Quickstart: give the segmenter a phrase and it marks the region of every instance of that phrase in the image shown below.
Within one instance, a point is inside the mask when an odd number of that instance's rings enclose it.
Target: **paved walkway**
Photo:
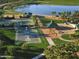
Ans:
[[[49,37],[45,37],[47,40],[49,44],[49,46],[53,46],[51,45],[55,46],[55,44],[51,38]]]
[[[8,57],[9,58],[14,56],[0,56],[0,58],[4,58]]]
[[[74,42],[74,40],[68,40],[61,37],[59,37],[59,39],[65,41],[70,42]]]
[[[43,53],[31,59],[38,59],[42,57],[43,56],[45,55]]]

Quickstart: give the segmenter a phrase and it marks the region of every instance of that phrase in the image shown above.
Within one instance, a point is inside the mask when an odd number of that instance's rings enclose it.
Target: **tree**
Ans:
[[[53,10],[52,15],[56,15],[57,13],[54,11]]]
[[[3,46],[3,43],[0,39],[0,47]]]
[[[7,46],[7,49],[5,53],[7,55],[13,56],[16,49],[15,50],[15,46]]]
[[[0,16],[4,13],[3,10],[0,10]]]
[[[71,12],[59,12],[59,15],[66,21],[72,20],[71,19]]]
[[[29,48],[27,44],[27,42],[26,42],[22,44],[21,48],[24,49],[28,49]]]
[[[74,16],[79,16],[79,11],[75,11],[73,15]]]
[[[47,59],[78,59],[79,57],[76,55],[74,54],[79,51],[79,46],[75,45],[72,43],[68,43],[66,44],[61,45],[53,46],[50,48],[45,49],[44,53]]]

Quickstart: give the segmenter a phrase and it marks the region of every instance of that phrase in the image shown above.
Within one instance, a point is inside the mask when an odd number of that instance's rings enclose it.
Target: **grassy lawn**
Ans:
[[[79,39],[79,30],[77,30],[77,32],[76,30],[74,34],[66,34],[62,35],[62,39],[63,38],[67,40],[75,40]]]
[[[38,2],[43,3],[41,4],[46,4],[59,5],[79,5],[79,0],[39,0]]]
[[[60,45],[68,43],[65,41],[63,41],[58,38],[54,39],[53,40],[56,45]]]
[[[14,15],[19,15],[24,14],[20,12],[16,12],[15,9],[10,9],[8,10],[4,10],[4,14],[6,15],[7,14],[11,15],[9,14]]]
[[[42,25],[46,25],[46,24],[51,22],[51,20],[48,20],[44,18],[40,18],[42,23],[44,24]]]
[[[8,2],[6,1],[11,2],[17,2],[19,3],[11,4],[14,5],[27,4],[30,3],[32,4],[33,3],[46,4],[59,5],[79,5],[79,0],[17,0],[18,1],[15,0],[7,0],[0,2],[1,4],[6,3]],[[18,2],[20,1],[22,2]]]
[[[63,36],[62,34],[62,38],[66,39],[67,40],[71,40],[71,39],[70,35],[66,34],[64,34]]]
[[[40,17],[41,22],[44,24],[50,23],[51,21],[51,20],[56,23],[64,23],[64,21],[62,20],[57,20],[51,19],[47,19],[43,17]]]
[[[52,20],[56,23],[64,23],[64,20]]]
[[[43,44],[46,48],[48,45],[48,43],[45,37],[43,35],[42,37],[40,37],[42,42],[42,46]],[[39,28],[37,29],[40,34],[43,34],[41,30]]]
[[[27,45],[34,48],[43,48],[43,49],[47,47],[48,45],[48,41],[47,43],[45,38],[41,38],[41,43],[32,43]]]
[[[74,34],[79,35],[79,30],[76,30],[76,33]]]
[[[45,37],[41,36],[43,37],[40,37],[41,41],[41,43],[35,43],[37,44],[33,43],[27,45],[33,47],[38,48],[46,48],[48,45],[48,43]],[[42,34],[42,32],[38,29],[37,29],[40,34]]]
[[[61,36],[63,37],[62,38],[66,39],[67,40],[74,40],[79,39],[79,35],[74,34],[68,35],[70,34],[65,34]]]
[[[0,29],[0,33],[4,34],[4,35],[13,40],[15,40],[15,30],[11,30],[5,29]]]

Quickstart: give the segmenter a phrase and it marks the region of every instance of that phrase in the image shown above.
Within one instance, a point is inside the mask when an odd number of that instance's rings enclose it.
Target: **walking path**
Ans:
[[[51,38],[49,37],[45,37],[47,40],[49,44],[49,46],[53,46],[51,45],[55,46],[55,44]]]
[[[62,35],[58,32],[60,31],[54,31],[58,34],[58,38],[61,40],[69,42],[74,42],[74,40],[68,40],[61,37]]]
[[[14,56],[0,56],[0,58],[4,58],[8,57],[9,58]]]
[[[31,59],[38,59],[42,57],[43,56],[45,55],[43,53]]]
[[[74,42],[76,40],[67,40],[61,37],[59,37],[59,39],[65,41],[70,42]]]

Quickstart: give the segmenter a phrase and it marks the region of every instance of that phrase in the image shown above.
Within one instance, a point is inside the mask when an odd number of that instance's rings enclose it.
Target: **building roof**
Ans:
[[[79,28],[79,24],[77,24],[77,28]]]
[[[55,22],[51,21],[47,26],[49,28],[57,28],[57,24]]]

